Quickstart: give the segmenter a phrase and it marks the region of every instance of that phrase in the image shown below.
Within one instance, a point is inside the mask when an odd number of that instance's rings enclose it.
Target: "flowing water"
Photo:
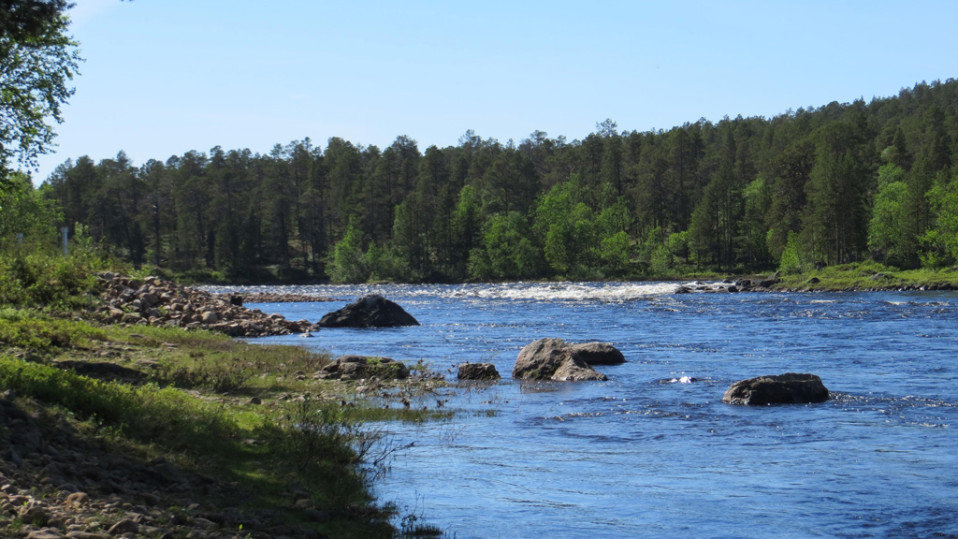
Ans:
[[[375,484],[376,495],[457,537],[958,537],[958,293],[674,294],[675,284],[587,283],[519,284],[506,285],[273,287],[268,290],[319,294],[342,299],[335,303],[255,304],[261,310],[314,321],[366,293],[377,292],[399,303],[423,324],[418,327],[367,330],[324,329],[311,338],[271,337],[256,342],[295,344],[332,352],[384,356],[412,363],[422,360],[455,382],[454,366],[465,361],[494,363],[504,378],[496,385],[460,387],[449,394],[433,395],[413,405],[435,407],[437,398],[458,412],[453,419],[422,424],[385,423],[384,444],[396,448],[389,473]],[[519,348],[540,337],[610,341],[626,355],[627,364],[597,368],[609,376],[608,382],[520,384],[509,376]],[[817,373],[832,393],[826,404],[754,407],[723,405],[722,392],[735,380],[785,372]]]

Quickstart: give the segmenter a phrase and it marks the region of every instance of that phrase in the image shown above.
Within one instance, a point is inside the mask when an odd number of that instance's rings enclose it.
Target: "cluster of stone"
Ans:
[[[748,292],[771,291],[774,286],[781,281],[776,277],[759,280],[743,279],[735,281],[727,280],[721,282],[707,283],[693,283],[680,285],[674,293],[679,294],[702,293],[727,293]]]
[[[158,277],[148,277],[140,281],[110,272],[98,274],[101,284],[101,296],[104,301],[101,313],[112,323],[183,327],[187,329],[206,329],[226,334],[233,337],[254,337],[303,333],[319,330],[315,325],[306,320],[290,321],[277,314],[266,314],[259,310],[242,307],[242,298],[218,296],[202,290],[181,286]]]

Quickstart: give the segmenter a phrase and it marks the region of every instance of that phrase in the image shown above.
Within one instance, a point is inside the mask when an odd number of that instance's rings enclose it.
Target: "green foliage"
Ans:
[[[629,255],[630,249],[630,239],[628,235],[623,229],[611,235],[601,239],[598,251],[598,257],[602,267],[610,276],[616,276],[623,275],[627,272],[630,261]]]
[[[652,261],[654,253],[663,245],[663,233],[660,228],[656,227],[647,231],[644,240],[638,246],[638,260],[651,271]],[[670,261],[661,261],[661,251],[660,253],[659,268],[670,265]]]
[[[658,245],[652,251],[649,264],[650,270],[653,275],[662,276],[669,275],[674,266],[673,265],[673,260],[668,248],[666,245]]]
[[[92,290],[96,282],[93,272],[102,269],[104,263],[96,257],[83,253],[76,253],[68,257],[55,254],[34,253],[0,257],[0,305],[5,304],[28,307],[67,307],[84,303],[88,300],[83,296]]]
[[[0,345],[10,346],[38,352],[49,352],[61,348],[83,346],[87,345],[91,340],[105,340],[106,336],[103,330],[93,328],[86,324],[78,322],[43,318],[35,315],[24,315],[25,311],[7,309],[0,312]]]
[[[868,246],[870,250],[881,254],[887,262],[900,266],[905,265],[914,257],[916,246],[915,238],[906,231],[906,211],[905,202],[908,190],[907,185],[902,181],[890,181],[882,185],[876,195],[868,230]]]
[[[688,262],[690,259],[689,236],[688,231],[683,231],[670,234],[668,237],[668,251],[673,259],[680,259]]]
[[[905,266],[948,263],[951,259],[949,209],[930,193],[945,190],[958,158],[953,142],[958,139],[958,80],[919,85],[894,97],[790,111],[772,118],[725,118],[716,123],[702,120],[663,131],[621,131],[611,118],[596,125],[597,132],[571,142],[536,131],[516,146],[466,133],[455,147],[419,149],[414,141],[402,135],[386,149],[358,146],[333,136],[322,149],[307,139],[277,146],[267,155],[215,147],[208,154],[192,151],[135,168],[123,154],[96,163],[83,156],[58,168],[41,192],[62,206],[64,224],[84,224],[92,237],[122,259],[197,276],[251,281],[262,278],[265,267],[281,279],[439,281],[474,279],[576,278],[654,276],[662,272],[767,270],[780,263],[793,233],[798,236],[785,264],[792,267],[797,252],[809,263],[839,264],[869,257]],[[687,233],[680,247],[666,244],[673,233]]]
[[[537,251],[528,238],[528,224],[519,212],[510,212],[506,214],[494,214],[483,226],[483,247],[472,252],[470,256],[470,268],[472,272],[472,278],[479,280],[500,279],[520,279],[534,276],[539,264]]]
[[[869,180],[872,176],[866,156],[867,148],[861,126],[846,122],[836,122],[823,127],[817,136],[818,142],[815,161],[806,189],[809,198],[804,215],[804,241],[808,250],[820,261],[831,264],[840,264],[859,259],[864,251],[868,220],[867,193],[871,192]]]
[[[343,238],[335,244],[331,261],[327,270],[331,280],[335,283],[356,283],[365,282],[369,276],[369,272],[362,244],[362,234],[356,222],[355,218],[351,218]]]
[[[70,5],[66,0],[20,0],[4,3],[4,15],[0,20],[0,188],[13,159],[28,167],[35,167],[37,156],[47,153],[51,148],[55,134],[50,119],[57,123],[62,121],[60,108],[74,92],[68,85],[78,69],[80,60],[76,44],[67,34],[69,22],[66,12]]]
[[[597,215],[585,201],[585,193],[577,176],[573,176],[567,181],[555,185],[541,199],[535,210],[533,230],[542,240],[544,258],[557,275],[573,278],[588,278],[596,275],[619,276],[626,274],[629,268],[631,239],[626,231],[632,225],[628,209],[622,198],[603,208]]]
[[[318,371],[329,362],[328,354],[315,354],[299,347],[254,345],[209,332],[146,326],[97,328],[83,322],[61,320],[29,310],[4,307],[0,309],[0,389],[13,391],[19,403],[41,408],[70,422],[79,437],[90,433],[109,445],[135,449],[138,458],[158,456],[223,482],[235,483],[237,500],[218,500],[226,505],[264,507],[295,523],[303,513],[289,508],[289,491],[302,490],[317,505],[331,512],[331,518],[315,525],[317,530],[335,536],[391,536],[388,510],[369,507],[368,474],[380,470],[388,453],[378,454],[378,430],[365,428],[364,421],[413,420],[448,417],[450,413],[416,408],[382,408],[379,401],[367,406],[360,394],[351,394],[349,386],[303,378],[302,374]],[[106,349],[116,365],[128,370],[140,370],[144,375],[135,385],[86,377],[64,367],[63,358],[76,365],[90,358],[101,364]],[[8,357],[26,347],[50,352],[45,358],[16,359]],[[61,364],[57,367],[40,363],[38,359],[51,359]],[[401,386],[405,395],[413,395],[414,386]],[[357,507],[364,509],[361,518],[356,516]],[[251,404],[250,395],[262,398]]]
[[[325,460],[332,460],[336,462],[355,463],[358,455],[350,449],[350,433],[354,426],[346,419],[345,409],[335,403],[313,399],[307,394],[303,399],[287,405],[280,427],[289,435],[283,436],[279,448],[302,472]]]
[[[369,280],[374,282],[383,281],[405,281],[409,280],[410,271],[404,260],[395,253],[394,249],[380,247],[375,242],[371,242],[365,254],[365,264],[369,271]]]
[[[792,275],[801,273],[807,270],[808,264],[803,261],[798,235],[790,232],[787,245],[780,258],[779,265],[779,272],[784,275]]]
[[[767,243],[766,217],[770,210],[772,202],[772,195],[767,181],[763,178],[759,177],[748,184],[743,191],[744,209],[741,227],[742,235],[741,244],[742,250],[738,258],[744,262],[754,267],[767,267],[771,260]]]
[[[923,248],[922,257],[922,265],[926,267],[941,267],[958,262],[958,176],[946,184],[936,186],[929,191],[928,198],[936,216],[933,227],[926,232],[922,239]]]
[[[42,191],[33,188],[30,178],[24,174],[17,173],[10,176],[5,187],[0,188],[0,252],[28,252],[51,247],[56,244],[57,238],[56,224],[61,217],[59,210],[55,204],[44,196]]]
[[[872,261],[861,262],[823,267],[819,270],[811,269],[799,274],[783,275],[779,286],[786,289],[829,290],[907,289],[933,289],[943,286],[953,287],[956,283],[956,276],[952,267],[940,270],[924,269],[903,270]]]

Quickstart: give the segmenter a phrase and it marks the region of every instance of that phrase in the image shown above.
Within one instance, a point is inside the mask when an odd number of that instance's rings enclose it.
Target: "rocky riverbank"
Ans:
[[[107,323],[180,327],[187,329],[205,329],[236,337],[255,337],[303,333],[318,330],[317,326],[306,320],[290,321],[277,314],[267,314],[257,309],[250,309],[243,306],[246,297],[235,295],[215,295],[205,291],[180,285],[157,277],[147,277],[141,281],[110,272],[98,274],[100,294],[103,303],[97,312]]]
[[[859,278],[856,282],[838,281],[811,276],[783,279],[777,273],[766,277],[743,277],[731,278],[718,282],[701,283],[697,282],[679,286],[676,292],[680,294],[699,293],[777,292],[782,293],[823,292],[882,292],[935,291],[951,291],[958,290],[958,284],[949,281],[929,282],[911,282],[885,273],[874,273],[865,278]]]

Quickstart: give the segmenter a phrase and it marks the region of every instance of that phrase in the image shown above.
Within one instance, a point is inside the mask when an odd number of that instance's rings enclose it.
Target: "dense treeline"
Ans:
[[[725,118],[717,123],[701,120],[664,131],[618,131],[616,123],[608,119],[582,140],[569,141],[537,131],[518,144],[482,138],[468,130],[455,147],[419,149],[415,141],[401,135],[389,147],[361,146],[332,137],[323,149],[308,139],[277,146],[267,155],[216,147],[134,167],[124,154],[96,163],[86,157],[63,163],[38,191],[58,203],[64,224],[112,248],[135,264],[147,263],[181,272],[217,272],[231,279],[262,280],[268,267],[283,278],[313,278],[349,282],[377,279],[415,281],[504,280],[538,278],[631,278],[706,270],[743,271],[779,268],[786,272],[871,258],[898,267],[954,265],[958,252],[958,80],[904,89],[895,97],[791,111],[773,118]]]

